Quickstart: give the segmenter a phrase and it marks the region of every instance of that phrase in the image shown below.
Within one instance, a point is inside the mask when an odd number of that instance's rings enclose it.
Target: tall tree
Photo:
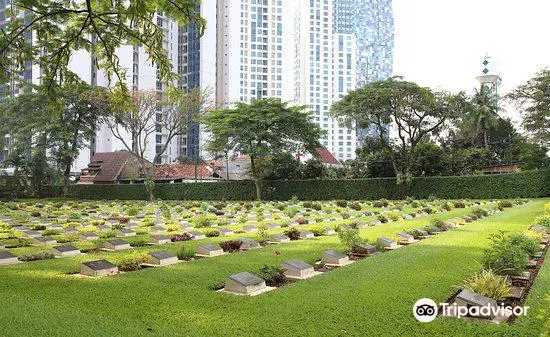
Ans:
[[[261,176],[257,166],[257,159],[271,155],[275,155],[285,152],[294,152],[303,145],[310,153],[319,145],[318,140],[323,134],[317,125],[311,121],[310,114],[305,111],[305,106],[298,106],[288,107],[286,103],[274,98],[270,98],[262,100],[254,100],[250,104],[238,102],[234,109],[219,109],[203,117],[203,122],[211,133],[211,138],[208,146],[209,150],[216,152],[223,151],[227,146],[233,151],[249,157],[251,162],[251,171],[255,184],[257,197],[260,201],[262,197],[260,182]]]
[[[471,121],[475,127],[478,134],[481,134],[483,138],[483,146],[488,149],[489,145],[488,133],[498,125],[499,117],[498,112],[501,110],[498,105],[497,97],[491,91],[487,85],[482,85],[480,89],[476,91],[472,98],[472,102],[474,106],[471,116]]]
[[[155,154],[153,158],[153,163],[159,163],[162,156],[174,138],[186,134],[190,123],[197,120],[198,116],[211,108],[208,91],[197,88],[186,92],[182,90],[173,88],[166,93],[160,93],[155,90],[134,92],[132,96],[133,104],[117,110],[113,117],[108,116],[103,120],[110,129],[114,137],[119,140],[130,153],[138,159],[140,166],[139,178],[145,178],[151,185],[152,170],[146,158],[148,149],[156,143],[159,146],[154,148]],[[162,135],[160,141],[154,137],[158,132]],[[150,187],[149,191],[151,200],[155,198]]]
[[[46,93],[47,89],[43,86],[34,86],[32,91],[27,91],[16,98],[10,99],[6,102],[1,125],[4,133],[9,134],[12,148],[20,147],[19,151],[13,152],[24,154],[30,158],[34,155],[45,156],[46,148],[62,173],[64,178],[65,192],[68,185],[72,166],[79,153],[91,140],[95,133],[94,128],[101,117],[110,114],[110,100],[105,89],[88,85],[83,82],[75,82],[55,89],[59,96],[52,97]],[[21,150],[28,146],[30,150]],[[38,151],[41,146],[44,150]]]
[[[25,66],[25,61],[32,61],[39,65],[44,74],[42,80],[44,84],[61,83],[63,78],[69,73],[69,62],[75,50],[85,50],[91,53],[92,58],[97,60],[96,66],[105,71],[111,83],[126,91],[126,73],[116,54],[116,49],[125,45],[142,46],[148,55],[149,61],[157,65],[159,70],[159,77],[169,83],[173,82],[174,76],[169,56],[163,45],[164,28],[162,19],[156,20],[157,13],[163,13],[163,17],[175,20],[181,25],[193,22],[198,26],[198,30],[202,35],[206,22],[199,16],[198,6],[201,0],[166,0],[132,1],[88,0],[77,1],[55,0],[13,0],[5,15],[10,20],[0,33],[0,83],[8,81],[18,74]]]
[[[527,83],[520,86],[507,95],[507,99],[514,103],[522,112],[523,121],[522,125],[532,139],[542,145],[546,144],[546,146],[550,145],[550,70],[546,69],[537,74],[534,78],[530,79]]]
[[[379,139],[390,154],[393,168],[399,183],[407,183],[411,181],[411,167],[415,159],[415,149],[420,142],[440,130],[448,119],[460,113],[464,108],[466,99],[463,93],[454,96],[447,93],[433,93],[430,89],[418,86],[416,83],[404,81],[397,77],[393,77],[384,81],[369,83],[364,87],[351,92],[340,101],[333,105],[331,111],[332,115],[343,120],[348,123],[356,122],[358,126],[365,128],[372,124],[376,125],[379,135]],[[391,140],[387,125],[396,126],[397,138]]]

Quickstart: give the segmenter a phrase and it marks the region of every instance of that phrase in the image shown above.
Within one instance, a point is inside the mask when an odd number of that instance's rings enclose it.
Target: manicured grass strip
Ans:
[[[295,258],[310,262],[318,258],[323,250],[342,248],[336,237],[323,237],[241,253],[154,269],[149,269],[102,279],[84,278],[63,274],[77,266],[82,257],[22,264],[0,269],[0,336],[50,335],[111,336],[115,335],[134,336],[268,336],[310,335],[315,336],[419,336],[434,335],[457,336],[533,336],[542,334],[542,318],[534,315],[523,318],[514,326],[498,326],[454,319],[437,319],[430,324],[417,323],[412,314],[412,306],[417,299],[427,296],[441,302],[453,293],[454,288],[480,267],[478,262],[487,243],[487,236],[501,229],[520,232],[526,229],[543,206],[543,199],[507,210],[502,213],[442,234],[408,247],[367,259],[344,268],[252,298],[216,293],[209,288],[223,281],[228,275],[242,271],[256,271],[264,264],[276,264]],[[547,286],[539,286],[540,278],[531,294],[548,294]],[[546,276],[548,267],[546,262],[543,270]],[[282,251],[280,255],[273,254],[276,250]]]

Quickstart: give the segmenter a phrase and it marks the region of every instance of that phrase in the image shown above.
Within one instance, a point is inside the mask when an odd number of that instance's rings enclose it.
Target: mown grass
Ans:
[[[311,279],[286,286],[273,292],[250,298],[214,292],[211,287],[221,283],[232,273],[258,270],[264,264],[275,265],[292,258],[312,262],[325,250],[343,248],[336,237],[323,237],[209,259],[203,259],[160,268],[152,268],[107,278],[93,279],[66,274],[78,270],[81,262],[99,258],[107,258],[115,263],[128,252],[107,253],[28,263],[0,268],[0,336],[54,335],[107,336],[297,336],[419,336],[434,335],[457,336],[538,336],[544,332],[545,316],[543,310],[548,308],[550,270],[546,262],[527,301],[534,311],[511,326],[476,323],[465,320],[439,318],[428,324],[416,322],[412,314],[412,306],[419,298],[428,297],[438,302],[447,299],[472,272],[481,268],[479,262],[489,234],[501,229],[518,232],[524,231],[543,207],[544,200],[540,199],[529,204],[508,209],[501,213],[434,237],[417,244],[371,258]],[[373,239],[382,235],[394,236],[399,231],[428,223],[428,217],[375,226],[361,231],[363,237]],[[145,251],[165,249],[176,252],[180,243],[162,246],[139,248]],[[451,218],[467,210],[454,210],[436,217]],[[226,238],[212,238],[202,242],[226,240]],[[189,247],[201,242],[185,242]]]

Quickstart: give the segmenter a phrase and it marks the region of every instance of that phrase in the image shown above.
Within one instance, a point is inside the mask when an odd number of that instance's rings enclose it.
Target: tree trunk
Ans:
[[[252,156],[250,157],[251,161],[251,171],[253,176],[256,192],[257,201],[258,200],[262,200],[261,186],[260,183],[259,179],[257,177],[256,167],[255,164],[255,160],[254,156]]]
[[[229,170],[229,156],[227,151],[225,158],[226,156],[226,176],[228,182],[230,177]]]
[[[488,137],[486,128],[483,132],[484,140],[484,144],[486,149],[488,149],[489,148],[488,143]]]

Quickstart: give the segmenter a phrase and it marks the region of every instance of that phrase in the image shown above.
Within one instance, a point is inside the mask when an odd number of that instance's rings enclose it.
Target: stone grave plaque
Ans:
[[[246,272],[240,273],[229,276],[225,283],[225,291],[233,292],[238,294],[251,295],[260,292],[266,288],[266,285],[264,280],[250,273]]]
[[[106,242],[104,248],[107,250],[117,251],[121,250],[130,249],[131,247],[129,243],[121,239],[114,239]]]
[[[118,267],[110,262],[106,260],[98,260],[96,261],[92,261],[83,263],[81,267],[81,274],[83,275],[95,277],[106,276],[111,275],[118,274]]]
[[[187,233],[193,235],[192,240],[197,240],[204,239],[207,237],[202,232],[196,231],[192,231]]]
[[[14,264],[19,262],[17,256],[12,253],[11,252],[6,250],[2,250],[1,252],[0,250],[0,265],[5,265]]]
[[[348,256],[340,252],[334,250],[330,250],[323,253],[322,257],[322,261],[325,265],[330,266],[341,266],[346,264],[350,262]]]
[[[260,248],[260,244],[256,241],[252,239],[248,238],[242,238],[242,239],[237,240],[241,242],[241,250],[247,250],[256,248]]]
[[[64,245],[60,246],[56,246],[52,248],[52,252],[55,256],[60,257],[68,257],[77,255],[81,254],[80,250],[74,246],[72,245]]]
[[[172,253],[165,251],[158,251],[154,252],[150,252],[150,261],[152,265],[158,266],[162,266],[177,263],[178,259],[176,255]]]
[[[215,244],[210,243],[208,244],[202,244],[198,246],[196,251],[196,255],[204,257],[212,257],[222,255],[224,254],[223,249],[219,246]]]
[[[269,241],[271,242],[278,243],[288,243],[290,242],[290,238],[288,236],[281,234],[271,234],[270,237]]]
[[[171,241],[171,239],[169,237],[161,235],[154,235],[150,237],[149,242],[151,244],[163,244],[170,243]]]
[[[378,239],[378,243],[382,245],[385,249],[389,249],[389,250],[397,248],[398,246],[397,242],[387,237],[381,237],[379,238]]]
[[[459,306],[464,306],[469,307],[474,306],[481,307],[485,306],[496,307],[497,303],[494,300],[465,289],[464,289],[455,297],[455,303]],[[490,313],[489,312],[489,316],[480,316],[478,317],[490,318],[494,318],[494,314]]]

